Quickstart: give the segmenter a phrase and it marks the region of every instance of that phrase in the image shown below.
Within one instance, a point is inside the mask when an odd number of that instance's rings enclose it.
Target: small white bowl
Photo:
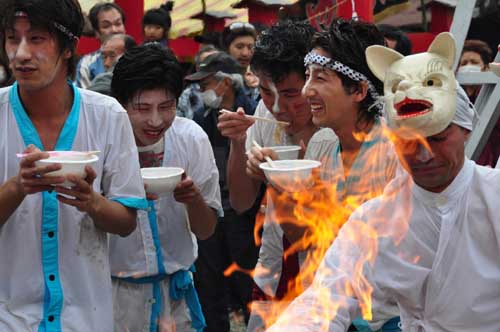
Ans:
[[[141,168],[141,174],[143,181],[147,186],[147,192],[150,193],[160,195],[166,194],[172,192],[181,180],[184,169],[176,167],[152,167],[150,168]]]
[[[262,163],[258,166],[263,170],[268,181],[277,189],[288,192],[296,192],[306,190],[310,188],[314,184],[314,180],[312,176],[312,169],[319,167],[321,162],[313,160],[274,160],[275,167],[271,167],[267,162]]]
[[[51,172],[45,174],[45,176],[66,176],[71,174],[82,178],[86,178],[85,166],[89,165],[92,166],[100,159],[97,155],[84,152],[72,151],[48,151],[50,157],[46,159],[42,159],[35,162],[35,166],[39,166],[57,163],[63,167],[59,170]],[[60,185],[67,187],[73,186],[70,181],[66,181]]]
[[[291,160],[296,159],[298,158],[301,147],[297,145],[290,145],[286,146],[273,146],[268,148],[271,148],[278,155],[278,159],[281,160]]]

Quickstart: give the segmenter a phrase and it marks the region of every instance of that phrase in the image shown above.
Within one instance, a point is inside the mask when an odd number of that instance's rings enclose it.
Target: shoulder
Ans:
[[[5,104],[9,102],[9,94],[11,86],[7,86],[7,87],[0,88],[0,105],[1,105]]]
[[[92,109],[105,111],[106,112],[110,111],[116,113],[126,113],[126,112],[116,99],[112,97],[99,93],[86,89],[78,88],[81,98],[81,102],[86,106]]]
[[[194,121],[190,119],[176,116],[173,122],[171,127],[167,130],[166,134],[171,136],[175,136],[175,139],[178,140],[182,139],[188,143],[193,142],[191,143],[199,144],[200,141],[207,140],[208,142],[208,137],[204,130]]]
[[[491,184],[492,182],[497,184],[500,180],[500,169],[479,165],[472,161],[468,160],[465,161],[474,164],[474,170],[477,177],[482,181]]]
[[[81,58],[79,62],[81,66],[87,66],[94,62],[99,58],[101,54],[100,50],[98,50],[91,53],[85,55]]]

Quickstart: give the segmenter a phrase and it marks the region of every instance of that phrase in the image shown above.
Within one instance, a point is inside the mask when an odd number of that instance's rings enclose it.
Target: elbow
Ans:
[[[241,197],[232,197],[234,196],[230,194],[230,200],[229,198],[230,204],[230,206],[239,214],[243,213],[252,207],[252,204],[241,199]]]

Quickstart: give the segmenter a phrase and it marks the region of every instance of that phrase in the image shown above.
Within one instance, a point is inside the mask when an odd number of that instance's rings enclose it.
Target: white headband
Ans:
[[[461,127],[472,131],[474,126],[474,120],[477,114],[473,104],[470,101],[466,93],[462,87],[457,83],[457,90],[456,107],[456,111],[454,117],[451,122]]]
[[[383,110],[383,106],[382,99],[376,90],[372,83],[366,76],[361,73],[338,61],[332,59],[325,56],[320,55],[313,51],[311,51],[305,56],[304,61],[304,65],[308,66],[312,64],[318,64],[322,66],[337,72],[341,73],[346,76],[353,80],[358,82],[362,81],[366,81],[368,85],[368,90],[372,98],[376,102],[369,108],[374,107],[381,111]]]

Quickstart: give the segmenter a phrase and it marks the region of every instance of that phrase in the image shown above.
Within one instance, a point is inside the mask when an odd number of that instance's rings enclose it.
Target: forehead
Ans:
[[[283,77],[279,82],[274,83],[268,75],[262,73],[258,73],[257,75],[260,81],[261,86],[266,89],[270,89],[270,87],[273,83],[275,85],[278,91],[285,90],[296,89],[301,90],[305,82],[303,77],[299,74],[295,72],[291,72]]]
[[[107,21],[113,22],[119,19],[122,19],[120,12],[116,9],[114,8],[110,8],[112,9],[102,10],[100,11],[97,16],[98,22],[102,22]]]
[[[133,94],[133,98],[130,100],[135,104],[156,104],[164,102],[173,99],[173,94],[169,90],[162,88],[154,88],[156,89],[141,90],[137,91]]]
[[[463,53],[461,57],[461,60],[477,60],[481,62],[482,62],[482,60],[480,54],[476,52],[472,51],[467,51]]]
[[[25,18],[26,17],[20,17],[16,18],[13,18],[11,26],[7,27],[6,28],[7,31],[31,31],[33,30],[45,32],[49,32],[49,31],[48,27],[44,26],[41,25],[43,24],[37,24],[30,21],[29,17]]]
[[[255,42],[255,38],[254,40],[253,36],[248,35],[246,36],[240,36],[235,38],[231,43],[231,45],[242,44],[254,44]]]
[[[121,38],[112,38],[103,45],[102,50],[105,51],[116,50],[122,48],[126,47],[125,46],[124,40]]]

